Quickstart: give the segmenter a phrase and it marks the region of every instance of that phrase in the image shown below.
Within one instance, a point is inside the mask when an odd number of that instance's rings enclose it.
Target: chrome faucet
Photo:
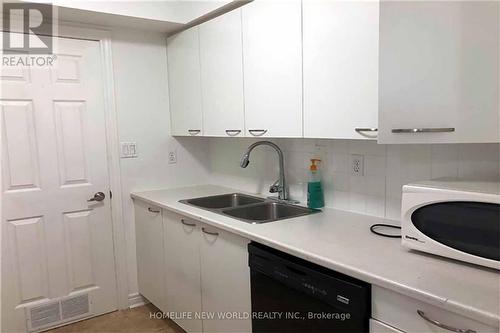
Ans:
[[[251,151],[256,147],[262,145],[266,145],[271,147],[277,152],[279,159],[279,179],[274,183],[270,187],[269,192],[274,193],[278,192],[278,200],[286,201],[290,201],[289,198],[288,188],[286,183],[284,167],[284,158],[282,150],[275,144],[271,142],[267,141],[258,141],[249,146],[247,150],[240,161],[240,165],[243,169],[247,167],[249,163],[249,159]]]

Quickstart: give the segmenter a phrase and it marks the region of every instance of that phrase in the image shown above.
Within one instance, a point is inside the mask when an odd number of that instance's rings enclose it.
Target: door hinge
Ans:
[[[112,199],[112,195],[113,197],[112,192],[111,190],[109,191],[110,199]]]

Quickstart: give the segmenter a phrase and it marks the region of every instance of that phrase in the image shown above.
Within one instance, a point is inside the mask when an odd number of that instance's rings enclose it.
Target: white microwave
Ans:
[[[403,186],[402,205],[402,245],[405,247],[462,261],[493,268],[500,270],[500,182],[472,181],[449,179],[437,179],[429,181],[419,182]]]

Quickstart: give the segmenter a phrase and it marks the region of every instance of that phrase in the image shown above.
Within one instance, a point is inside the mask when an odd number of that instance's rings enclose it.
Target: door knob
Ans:
[[[96,193],[95,193],[93,197],[90,199],[86,201],[90,202],[94,202],[92,201],[98,202],[103,201],[105,198],[105,194],[102,192],[98,192]]]

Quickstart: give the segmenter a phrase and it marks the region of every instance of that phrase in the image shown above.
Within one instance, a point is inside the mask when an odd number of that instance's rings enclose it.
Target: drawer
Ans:
[[[447,333],[453,330],[451,328],[460,329],[464,331],[482,333],[499,333],[498,327],[492,327],[471,319],[403,295],[377,286],[372,286],[372,317],[377,320],[406,332],[424,332]],[[438,324],[450,326],[449,329],[440,328]]]
[[[379,321],[372,319],[370,319],[369,324],[369,332],[372,333],[404,333],[404,332],[385,324]]]

